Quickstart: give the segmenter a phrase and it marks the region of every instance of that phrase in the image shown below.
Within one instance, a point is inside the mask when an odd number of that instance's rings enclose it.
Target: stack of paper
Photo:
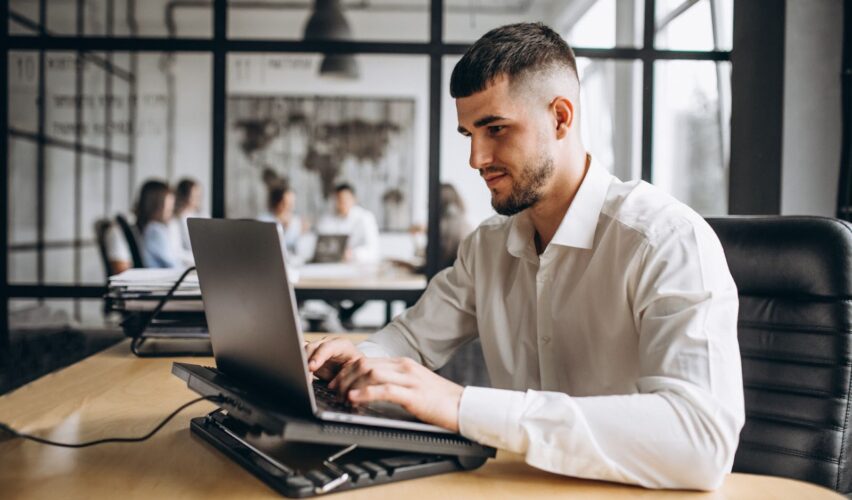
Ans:
[[[109,278],[109,297],[116,301],[114,309],[127,311],[150,310],[156,307],[158,301],[164,297],[183,273],[183,269],[150,269],[140,268],[127,270]],[[203,307],[197,273],[194,271],[185,277],[163,310],[169,311],[203,311]]]

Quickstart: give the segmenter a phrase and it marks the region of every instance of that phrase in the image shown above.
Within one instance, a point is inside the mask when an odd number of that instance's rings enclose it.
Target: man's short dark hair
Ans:
[[[456,65],[452,73],[450,84],[450,93],[453,98],[467,97],[483,90],[497,78],[505,75],[512,81],[529,73],[547,69],[563,67],[571,70],[576,79],[577,73],[576,61],[573,51],[560,35],[542,23],[518,23],[495,28],[484,35],[471,46]]]
[[[354,187],[350,184],[345,182],[341,183],[340,183],[335,186],[335,193],[339,193],[343,191],[349,191],[354,197],[355,193]]]

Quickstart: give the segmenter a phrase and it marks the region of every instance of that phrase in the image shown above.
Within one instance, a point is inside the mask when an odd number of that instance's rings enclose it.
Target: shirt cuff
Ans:
[[[459,407],[459,430],[462,435],[476,442],[517,453],[524,453],[526,439],[520,423],[523,412],[525,396],[524,392],[468,386],[463,391]]]

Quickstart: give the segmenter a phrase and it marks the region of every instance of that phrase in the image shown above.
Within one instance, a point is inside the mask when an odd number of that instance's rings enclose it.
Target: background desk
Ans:
[[[277,494],[253,476],[215,450],[190,435],[189,419],[214,409],[213,404],[201,403],[183,412],[146,443],[110,444],[79,450],[56,448],[16,439],[0,443],[0,498],[278,498]],[[95,356],[0,397],[0,420],[19,430],[62,441],[73,442],[111,436],[132,436],[144,434],[176,407],[194,397],[183,382],[170,374],[171,359],[136,359],[129,353],[128,342],[123,342]],[[739,474],[730,475],[721,489],[708,493],[645,490],[637,487],[568,478],[543,472],[525,465],[519,456],[500,452],[497,459],[472,472],[441,475],[339,494],[332,498],[530,498],[552,496],[579,498],[694,498],[699,499],[756,498],[826,499],[843,498],[821,487],[787,479]],[[184,361],[212,365],[211,359],[195,358]]]
[[[391,302],[402,301],[408,306],[413,305],[423,293],[427,285],[426,275],[411,272],[386,262],[379,264],[308,264],[296,269],[297,280],[293,284],[296,297],[299,301],[312,300],[364,302],[370,300],[377,300],[386,302],[386,324],[392,319]],[[152,311],[170,285],[180,274],[180,270],[165,270],[169,277],[163,279],[163,291],[153,294],[147,291],[140,293],[131,287],[127,289],[126,284],[114,286],[113,281],[106,295],[106,310],[127,311]],[[187,291],[179,290],[162,310],[169,312],[203,312],[203,306],[196,282],[196,288]],[[162,274],[163,270],[141,270]],[[187,281],[195,280],[195,274],[191,274]]]
[[[413,305],[423,293],[427,285],[426,275],[412,273],[384,262],[381,266],[376,266],[361,273],[350,273],[346,270],[352,268],[353,264],[315,264],[306,266],[294,288],[298,300],[326,300],[333,301],[350,300],[354,302],[361,302],[371,300],[385,301],[385,324],[392,320],[392,309],[391,305],[393,301],[404,301],[407,307]],[[339,276],[333,275],[336,267],[342,270]],[[309,271],[309,267],[320,269],[320,273]]]

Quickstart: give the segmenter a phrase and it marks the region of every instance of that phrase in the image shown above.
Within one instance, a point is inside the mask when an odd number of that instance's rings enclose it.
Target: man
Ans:
[[[435,276],[418,304],[357,348],[341,338],[308,345],[309,368],[356,404],[382,399],[398,403],[425,421],[440,425],[480,442],[522,454],[531,465],[561,474],[639,484],[647,487],[713,489],[721,484],[732,463],[744,417],[740,360],[736,337],[737,293],[717,238],[702,218],[684,205],[644,182],[621,183],[586,154],[580,135],[579,83],[572,51],[556,33],[541,24],[516,24],[492,30],[474,44],[455,67],[451,80],[451,93],[456,99],[459,131],[471,140],[470,163],[486,181],[497,213],[463,241],[455,266]],[[461,387],[434,374],[462,344],[479,336],[493,388]]]
[[[378,225],[373,214],[367,210],[357,205],[354,188],[350,184],[342,183],[335,187],[335,213],[322,218],[317,226],[317,233],[322,234],[348,234],[348,240],[344,260],[350,262],[368,263],[378,261],[380,257]]]

